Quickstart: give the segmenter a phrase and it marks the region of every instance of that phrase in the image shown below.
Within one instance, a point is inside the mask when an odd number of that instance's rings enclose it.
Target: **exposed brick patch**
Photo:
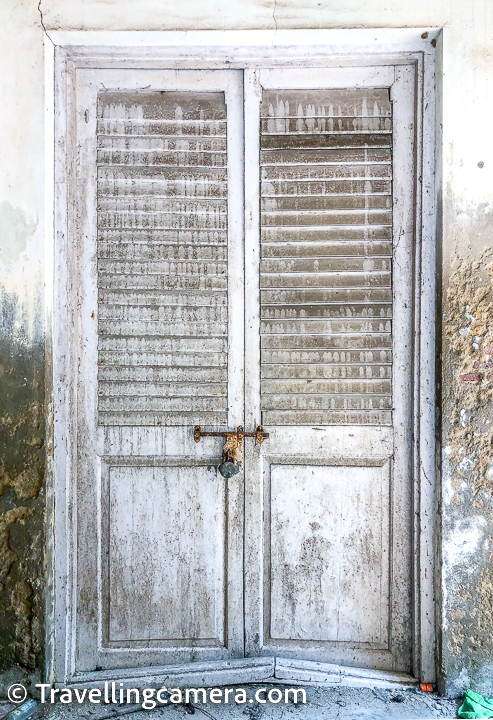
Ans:
[[[493,368],[493,359],[491,358],[485,362],[475,361],[473,365],[474,370],[475,369],[484,369]]]
[[[477,382],[481,379],[481,375],[478,373],[469,373],[465,374],[459,375],[459,380],[463,382]]]

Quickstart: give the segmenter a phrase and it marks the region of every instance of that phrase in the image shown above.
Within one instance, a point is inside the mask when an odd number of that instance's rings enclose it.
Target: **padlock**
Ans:
[[[242,466],[241,445],[241,439],[238,438],[238,433],[228,433],[226,436],[226,441],[223,447],[222,461],[218,469],[220,473],[224,478],[228,479],[239,473]]]
[[[241,468],[241,462],[236,464],[229,461],[224,461],[218,468],[219,472],[224,478],[228,479],[239,473]]]

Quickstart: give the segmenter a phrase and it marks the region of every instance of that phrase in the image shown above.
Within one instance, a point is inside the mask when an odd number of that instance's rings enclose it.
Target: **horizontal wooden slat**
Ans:
[[[354,394],[363,395],[367,393],[375,395],[387,394],[391,392],[391,385],[390,380],[372,379],[334,379],[288,379],[262,380],[262,393],[273,395],[288,395],[287,402],[291,398],[294,402],[300,397],[308,396],[312,394],[327,395],[341,395]],[[296,398],[291,397],[296,394]]]
[[[311,273],[300,273],[268,274],[262,273],[260,277],[261,288],[302,288],[315,287],[332,288],[341,287],[347,289],[354,287],[372,287],[377,286],[386,287],[390,287],[391,281],[391,276],[390,272],[370,272],[372,273],[358,272],[351,273],[345,272],[315,272]]]
[[[286,319],[299,319],[308,321],[313,318],[332,318],[342,320],[347,320],[351,318],[368,318],[371,320],[380,320],[392,317],[392,306],[390,302],[382,305],[369,304],[362,304],[354,305],[342,304],[340,305],[314,304],[268,305],[263,303],[261,310],[261,319],[265,320]]]
[[[262,349],[261,356],[262,367],[266,364],[270,365],[295,364],[303,365],[320,364],[325,364],[354,363],[362,362],[369,363],[392,362],[392,352],[388,349],[359,349],[355,350],[346,348],[344,349],[318,350],[292,349],[294,350],[272,349]]]
[[[107,241],[98,243],[98,257],[108,259],[131,260],[166,260],[187,261],[202,260],[227,261],[227,251],[225,246],[210,245],[206,246],[188,246],[155,242],[115,242]]]
[[[117,165],[111,166],[106,164],[98,166],[97,170],[98,182],[102,181],[106,183],[114,182],[120,183],[124,181],[129,183],[138,182],[144,183],[159,182],[165,184],[170,182],[191,185],[196,184],[199,190],[206,182],[212,185],[225,184],[227,176],[227,167],[173,167],[165,166],[161,167],[140,165],[141,166],[121,166]]]
[[[327,335],[349,333],[380,333],[391,332],[391,320],[348,319],[336,320],[332,319],[328,320],[322,320],[301,318],[296,320],[274,320],[266,322],[261,322],[261,334],[265,337],[269,335],[298,334],[296,335],[314,334]]]
[[[383,349],[391,347],[391,333],[355,334],[350,333],[337,335],[336,334],[324,335],[263,335],[261,339],[261,347],[267,349],[363,349],[370,348],[376,350]]]
[[[382,179],[351,178],[342,180],[337,179],[305,180],[292,179],[288,180],[263,180],[261,186],[261,192],[262,198],[299,196],[300,197],[322,197],[355,193],[368,195],[379,194],[390,195],[391,191],[390,180]]]
[[[272,426],[295,425],[317,425],[321,426],[332,425],[370,425],[379,426],[392,425],[392,414],[390,410],[386,411],[371,410],[349,411],[339,411],[325,410],[321,411],[279,410],[262,411],[262,421],[265,427]]]
[[[353,133],[370,132],[374,133],[383,132],[392,132],[391,118],[387,116],[375,117],[340,116],[324,117],[319,116],[299,117],[267,117],[261,119],[261,132],[263,137],[274,134],[325,133],[332,132]]]
[[[203,199],[210,198],[226,198],[227,192],[226,184],[220,180],[211,180],[206,178],[197,182],[192,180],[182,179],[152,178],[144,178],[140,179],[127,177],[104,178],[98,179],[98,198],[129,197],[137,197],[144,198],[155,197]],[[385,187],[386,180],[375,180],[374,185],[376,191]],[[355,183],[360,182],[366,183],[371,181],[346,181]]]
[[[179,382],[185,383],[193,390],[189,383],[219,383],[227,381],[227,367],[183,367],[143,366],[132,363],[126,364],[120,361],[120,365],[107,366],[103,364],[99,366],[98,376],[100,381],[115,382],[132,382],[174,383]],[[120,356],[119,361],[124,359]]]
[[[196,382],[192,385],[188,383],[164,382],[150,382],[143,379],[117,382],[113,381],[104,381],[99,374],[98,395],[109,398],[113,397],[120,398],[127,397],[184,398],[188,397],[207,398],[218,396],[225,397],[227,393],[227,383],[222,382],[206,383]]]
[[[313,150],[305,149],[290,149],[274,151],[267,150],[261,151],[260,161],[262,166],[273,165],[277,167],[285,165],[294,165],[319,164],[323,165],[338,164],[364,164],[389,163],[391,159],[391,154],[390,149],[379,148],[361,149],[344,148],[342,149]]]
[[[120,289],[114,290],[99,290],[99,298],[100,303],[108,303],[109,305],[154,306],[173,306],[180,307],[184,306],[201,307],[227,307],[227,295],[226,291],[220,292],[214,290],[207,293],[203,292],[199,293],[195,291],[166,292],[140,291],[136,292],[132,291],[127,291]]]
[[[147,350],[145,346],[136,349],[110,350],[100,349],[98,362],[100,366],[123,367],[131,366],[140,367],[159,367],[180,369],[184,371],[190,368],[227,368],[227,357],[223,347],[217,351],[200,349],[196,351],[192,350],[188,353],[174,348],[170,350],[158,351]]]
[[[176,135],[146,136],[132,136],[126,135],[116,136],[99,136],[97,145],[99,149],[154,151],[157,150],[164,152],[184,152],[188,153],[205,152],[226,152],[226,137],[202,138],[184,138]]]
[[[323,133],[311,134],[307,133],[295,134],[283,134],[262,136],[261,149],[265,150],[308,149],[331,148],[370,148],[381,147],[390,148],[392,143],[392,135],[388,133]]]
[[[140,396],[121,396],[115,397],[111,396],[99,397],[99,403],[98,407],[100,412],[134,412],[138,411],[147,412],[218,412],[227,410],[227,399],[222,397],[180,397],[176,398],[168,397]]]
[[[228,314],[226,306],[193,306],[181,305],[177,306],[171,305],[158,306],[148,305],[122,305],[100,304],[98,315],[99,321],[137,321],[143,323],[170,323],[180,321],[188,323],[204,323],[213,325],[226,323]]]
[[[390,364],[384,365],[376,363],[374,364],[369,363],[333,365],[327,364],[273,364],[263,363],[261,374],[262,379],[296,379],[294,380],[307,379],[311,380],[316,379],[370,379],[374,378],[378,379],[391,378],[392,374],[392,369]]]
[[[301,232],[299,228],[283,227],[265,227],[261,228],[261,234],[262,244],[278,242],[306,243],[311,241],[318,242],[330,241],[361,240],[367,241],[374,240],[390,240],[392,236],[392,229],[390,225],[384,226],[332,226],[328,224],[324,226],[314,228],[304,227]]]
[[[121,120],[129,119],[141,123],[148,120],[152,122],[167,120],[171,120],[175,122],[211,120],[226,120],[226,108],[223,92],[170,92],[163,93],[152,91],[105,91],[98,96],[98,118],[105,120]]]
[[[318,212],[314,211],[296,212],[262,212],[262,227],[280,226],[293,227],[311,227],[329,225],[391,225],[392,217],[391,211],[373,210],[367,210],[347,211],[343,209],[339,210],[323,211]]]
[[[228,418],[227,412],[201,412],[197,411],[183,412],[161,412],[109,411],[104,412],[99,410],[99,421],[102,426],[160,426],[167,427],[184,426],[191,427],[198,424],[204,427],[208,426],[213,427],[222,427],[226,426]]]
[[[339,288],[311,288],[283,289],[261,290],[261,303],[269,305],[291,303],[338,303],[343,302],[351,304],[354,303],[392,302],[392,293],[390,287],[350,288],[343,286]]]
[[[211,211],[205,214],[190,214],[185,211],[181,213],[145,212],[98,212],[98,218],[99,228],[131,228],[147,230],[154,228],[161,230],[190,229],[194,230],[209,229],[227,229],[227,223],[226,214]]]
[[[169,276],[196,276],[205,275],[209,277],[225,276],[227,271],[227,264],[216,262],[170,262],[166,261],[138,262],[100,259],[98,263],[98,268],[100,272],[122,275],[135,275],[139,274],[150,275],[160,275],[165,274]]]
[[[227,323],[219,323],[191,322],[183,320],[180,322],[158,321],[120,321],[111,319],[109,320],[100,320],[98,324],[98,330],[101,336],[110,335],[117,335],[122,337],[145,336],[194,337],[206,337],[223,336],[227,335]]]
[[[98,201],[98,211],[129,212],[140,212],[145,213],[149,212],[170,213],[182,213],[213,214],[218,213],[223,214],[227,212],[227,202],[225,198],[212,198],[202,199],[188,198],[180,199],[164,197],[158,197],[153,195],[144,197],[134,196],[128,197],[126,196],[100,197]],[[374,202],[379,202],[376,198]]]
[[[205,167],[224,167],[226,164],[226,154],[214,152],[194,152],[189,153],[182,151],[173,152],[153,150],[132,151],[126,150],[97,149],[97,161],[99,165],[138,166],[166,166],[183,168]]]
[[[285,259],[287,258],[273,259],[262,259],[260,267],[261,274],[280,273],[338,273],[355,272],[359,273],[388,272],[390,267],[390,257],[382,258],[374,257],[370,258],[354,256],[352,257],[316,258],[306,258],[300,257]]]
[[[331,395],[313,394],[315,395],[294,393],[271,395],[264,392],[262,406],[264,411],[272,410],[277,411],[287,410],[291,411],[342,410],[392,410],[391,398],[387,395],[373,395],[369,394],[353,395],[347,395],[340,393]]]
[[[102,336],[99,340],[99,350],[138,352],[152,352],[156,353],[173,352],[207,352],[211,353],[224,352],[226,349],[226,342],[224,338],[180,338],[158,337],[136,337]]]
[[[193,245],[226,245],[227,241],[227,232],[226,228],[222,230],[212,229],[201,229],[197,230],[193,229],[172,229],[164,230],[157,228],[147,226],[139,228],[98,228],[98,238],[101,243],[103,241],[117,243],[133,242],[148,243],[151,247],[154,243],[177,244],[182,246]]]
[[[356,117],[379,117],[391,115],[391,105],[388,89],[365,89],[360,90],[348,89],[306,90],[272,90],[263,92],[261,108],[261,117],[293,117],[297,118],[316,117],[314,118],[347,116]]]
[[[391,208],[391,200],[390,196],[377,196],[353,193],[351,194],[328,196],[324,195],[316,196],[311,195],[262,198],[261,208],[264,212],[299,211],[338,210],[355,209],[371,210],[369,209],[387,209]]]
[[[360,163],[356,162],[352,163],[311,164],[281,165],[272,164],[261,167],[261,179],[264,181],[284,183],[305,180],[341,180],[383,178],[391,178],[391,166],[389,162],[378,164],[368,164],[363,159]]]
[[[216,120],[165,120],[153,118],[134,118],[120,119],[115,118],[111,119],[97,119],[97,135],[122,135],[126,136],[139,135],[159,135],[163,134],[195,137],[225,135],[227,125],[226,121]]]
[[[170,276],[156,275],[148,276],[144,275],[106,274],[100,273],[100,287],[104,289],[155,290],[159,289],[166,290],[227,290],[227,278],[218,276],[211,277],[196,275],[182,275]]]
[[[296,243],[279,241],[275,244],[266,242],[262,243],[262,254],[263,258],[321,258],[330,257],[335,258],[339,256],[361,258],[375,256],[385,256],[390,257],[392,253],[392,245],[390,241],[357,241],[353,240],[337,241],[315,241],[308,242],[301,240]]]

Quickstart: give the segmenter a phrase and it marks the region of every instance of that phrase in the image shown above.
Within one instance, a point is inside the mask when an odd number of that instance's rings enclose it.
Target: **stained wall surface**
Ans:
[[[493,695],[493,469],[491,465],[493,414],[493,283],[493,144],[490,137],[493,108],[493,3],[489,0],[414,0],[413,4],[395,0],[257,0],[183,0],[179,3],[159,0],[41,0],[42,17],[46,30],[146,30],[443,27],[443,153],[439,161],[442,177],[443,245],[440,266],[443,283],[443,302],[439,308],[443,372],[440,403],[442,453],[440,488],[441,502],[437,519],[441,540],[439,551],[439,664],[443,687],[455,695],[469,687]],[[44,290],[44,75],[43,44],[50,41],[44,33],[35,0],[3,0],[0,7],[0,71],[2,94],[0,121],[0,380],[0,634],[0,666],[4,681],[31,673],[33,680],[43,663],[43,609],[46,594],[44,508],[45,445],[44,344],[46,333]]]

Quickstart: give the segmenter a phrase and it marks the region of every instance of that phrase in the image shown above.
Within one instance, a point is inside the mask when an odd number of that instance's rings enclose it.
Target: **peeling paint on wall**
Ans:
[[[19,259],[21,253],[26,251],[28,239],[32,236],[38,225],[37,221],[29,220],[21,207],[15,207],[5,200],[0,205],[0,260],[5,264],[9,264]]]

